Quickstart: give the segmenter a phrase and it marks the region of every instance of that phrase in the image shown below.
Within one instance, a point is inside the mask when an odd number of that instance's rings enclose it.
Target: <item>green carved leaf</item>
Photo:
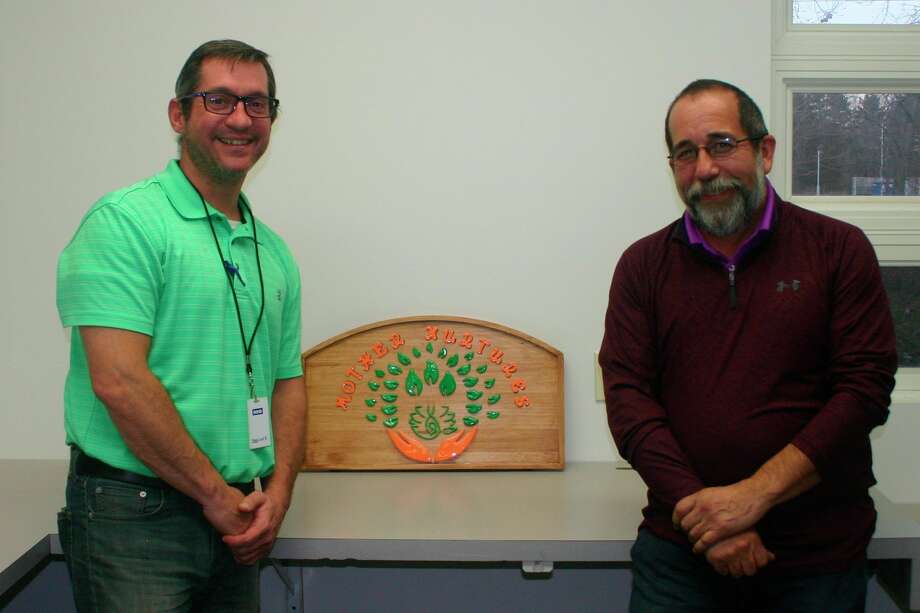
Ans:
[[[377,419],[377,415],[372,413],[367,413],[365,416],[368,421],[371,422],[375,422]]]
[[[499,417],[500,413],[497,411],[488,411],[486,415],[490,419],[495,419]]]
[[[427,343],[425,347],[427,352],[431,354],[433,350],[433,346],[431,342]]]
[[[446,397],[452,395],[456,389],[456,382],[454,378],[450,372],[446,372],[441,380],[439,388],[441,395]]]
[[[443,359],[446,355],[447,355],[448,351],[446,347],[443,347],[438,353],[438,357]]]
[[[400,363],[404,366],[407,366],[411,364],[411,361],[409,357],[401,353],[402,352],[397,352],[397,358]]]
[[[474,414],[480,412],[482,408],[482,404],[467,404],[466,407],[469,413]]]
[[[494,386],[495,382],[495,378],[489,378],[491,379],[487,379],[484,383],[484,386],[488,389],[490,389]]]
[[[391,394],[387,393],[386,394],[382,394],[381,397],[385,402],[391,403],[396,401],[399,395],[395,394]]]
[[[487,401],[489,405],[493,405],[499,401],[502,395],[498,394],[494,394],[496,395],[491,395],[487,400]]]
[[[474,357],[475,355],[473,351],[470,351],[464,355],[464,359],[467,361],[471,361]]]
[[[476,368],[476,370],[479,374],[483,374],[487,371],[488,367],[488,365],[486,364],[482,364],[482,365]]]
[[[472,401],[478,400],[483,394],[483,392],[478,390],[470,390],[466,392],[467,398]]]
[[[465,376],[466,375],[470,372],[471,368],[470,364],[464,364],[457,369],[457,373],[461,376]]]
[[[386,427],[391,428],[395,427],[398,423],[398,417],[394,416],[386,418],[383,423]]]
[[[375,375],[379,378],[384,378],[386,373],[383,370],[379,369],[377,369],[375,371]]]
[[[392,380],[386,380],[385,382],[384,380],[384,385],[387,389],[392,391],[397,389],[399,385],[398,381]]]
[[[376,399],[372,398],[369,398],[365,399],[365,402],[368,407],[372,407],[377,403]]]
[[[431,360],[427,360],[423,375],[425,383],[431,385],[436,384],[439,378],[439,369],[437,364]]]
[[[446,362],[448,366],[452,368],[456,366],[459,361],[459,354],[455,354],[449,358]]]
[[[421,395],[423,388],[423,384],[421,379],[415,371],[415,369],[410,369],[406,378],[405,385],[405,389],[410,396],[417,396]]]
[[[475,426],[480,421],[476,418],[471,416],[465,416],[463,419],[464,424],[468,426],[469,427]]]
[[[398,365],[392,364],[390,364],[386,367],[390,374],[394,375],[398,375],[402,374],[402,367],[401,369]]]
[[[415,358],[420,358],[422,354],[421,355],[421,351],[418,349],[419,348],[413,347],[412,352]]]
[[[463,379],[463,382],[466,387],[470,388],[476,385],[478,381],[478,379],[479,378],[470,376]]]
[[[387,405],[382,408],[381,411],[384,415],[390,416],[395,414],[397,411],[397,405]]]
[[[368,386],[371,391],[376,391],[380,388],[380,384],[378,382],[372,381],[368,381]]]

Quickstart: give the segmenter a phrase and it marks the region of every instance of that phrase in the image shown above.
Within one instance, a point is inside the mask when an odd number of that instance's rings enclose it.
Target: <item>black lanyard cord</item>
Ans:
[[[251,396],[255,400],[255,385],[250,356],[255,337],[264,313],[265,299],[264,281],[258,246],[256,226],[256,221],[250,207],[239,197],[237,204],[243,224],[245,223],[244,206],[249,215],[252,226],[252,232],[260,284],[261,298],[261,304],[259,314],[250,338],[247,344],[237,295],[234,286],[233,277],[234,271],[238,275],[238,269],[229,264],[224,258],[216,233],[213,222],[207,208],[206,202],[196,187],[192,184],[201,201],[214,241],[217,250],[232,294],[236,312],[245,356],[247,378],[249,383]]]

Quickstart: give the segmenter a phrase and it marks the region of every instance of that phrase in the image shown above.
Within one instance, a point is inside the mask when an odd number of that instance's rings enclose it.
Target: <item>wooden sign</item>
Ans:
[[[564,468],[564,372],[562,352],[532,337],[495,323],[451,316],[422,316],[389,320],[363,326],[330,339],[302,354],[307,402],[305,470],[559,469]]]

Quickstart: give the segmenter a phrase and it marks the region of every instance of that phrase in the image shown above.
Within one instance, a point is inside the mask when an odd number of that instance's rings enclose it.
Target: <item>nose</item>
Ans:
[[[717,176],[719,172],[719,168],[713,159],[705,148],[701,147],[698,151],[698,155],[695,168],[695,177],[698,179],[709,179]]]
[[[231,114],[227,116],[226,123],[229,126],[235,129],[244,129],[249,127],[252,123],[252,118],[246,113],[245,105],[242,100],[238,100]]]

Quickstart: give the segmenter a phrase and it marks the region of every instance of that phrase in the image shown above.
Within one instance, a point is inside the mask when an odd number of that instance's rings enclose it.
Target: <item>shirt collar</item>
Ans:
[[[734,264],[755,245],[761,241],[766,233],[770,232],[774,221],[776,204],[776,193],[769,179],[764,179],[767,193],[764,212],[756,228],[740,246],[732,258],[726,258],[709,244],[690,216],[689,210],[684,212],[683,219],[688,241],[692,245],[699,245],[712,255],[727,263]]]
[[[162,185],[168,199],[176,211],[185,219],[205,219],[205,209],[201,204],[202,199],[180,167],[178,161],[174,159],[169,162],[164,170],[157,175],[157,181]],[[207,203],[207,210],[210,215],[225,219],[227,218],[223,213]],[[238,225],[237,231],[243,231],[251,237],[250,223]],[[250,207],[249,199],[242,192],[240,196],[247,208]]]

